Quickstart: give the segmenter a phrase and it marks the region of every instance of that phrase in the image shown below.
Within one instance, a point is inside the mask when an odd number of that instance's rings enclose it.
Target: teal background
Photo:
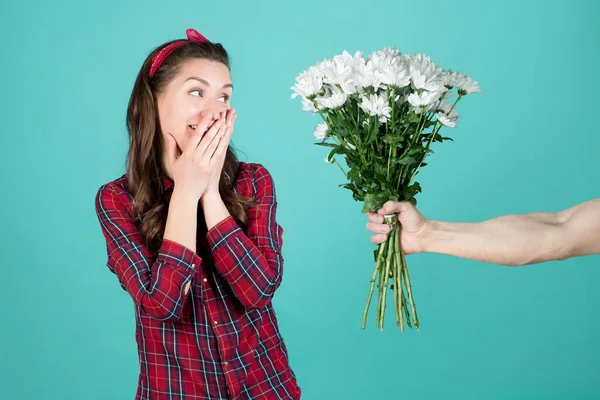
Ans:
[[[424,52],[442,67],[464,72],[480,82],[483,92],[459,102],[460,127],[441,131],[456,140],[439,144],[419,178],[423,189],[418,208],[429,218],[454,221],[477,221],[508,213],[559,210],[600,195],[598,106],[600,46],[600,4],[595,1],[390,1],[361,2],[309,0],[295,4],[276,1],[108,1],[93,2],[63,1],[4,2],[0,5],[2,154],[0,297],[3,311],[0,352],[0,390],[2,399],[133,399],[138,370],[132,301],[106,267],[105,244],[94,212],[94,197],[99,186],[122,175],[126,150],[125,111],[134,78],[148,52],[161,42],[183,36],[186,28],[193,27],[226,46],[231,55],[235,94],[233,100],[239,114],[234,140],[242,160],[263,163],[275,178],[279,203],[278,221],[284,228],[285,275],[274,301],[282,332],[305,399],[600,399],[599,256],[521,268],[508,268],[428,253],[408,257],[422,329],[401,334],[393,325],[391,308],[385,332],[376,331],[372,318],[366,331],[359,330],[373,262],[365,216],[346,190],[336,187],[343,182],[339,169],[323,162],[326,150],[313,145],[312,131],[319,118],[301,111],[299,100],[291,101],[289,88],[300,71],[346,49],[368,52],[389,44],[409,53]]]

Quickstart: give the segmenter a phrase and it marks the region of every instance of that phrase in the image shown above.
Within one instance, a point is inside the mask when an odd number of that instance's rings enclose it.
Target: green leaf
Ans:
[[[441,136],[438,132],[438,135],[437,133],[434,139],[434,142],[442,142],[446,140],[454,141],[453,140],[453,139],[449,137],[445,137]]]
[[[351,182],[355,182],[360,179],[360,176],[358,170],[354,169],[351,169],[348,173],[348,178]]]
[[[391,146],[394,146],[398,143],[400,138],[396,136],[392,135],[384,135],[382,141],[384,141],[382,142]]]
[[[383,163],[376,163],[378,162],[374,163],[374,167],[375,171],[376,179],[381,179],[382,177],[386,180],[385,176],[387,173],[387,165],[386,165]]]
[[[316,142],[315,145],[323,146],[326,147],[335,148],[339,145],[325,142]]]
[[[418,123],[420,120],[420,116],[417,114],[413,112],[411,112],[408,116],[407,120],[408,120],[409,123]]]
[[[365,197],[365,202],[363,208],[363,213],[366,213],[368,211],[372,212],[376,212],[383,204],[379,198],[380,196],[370,193],[368,193]]]
[[[370,205],[368,204],[366,200],[365,201],[362,209],[362,213],[365,213],[370,212],[371,208],[370,210]]]
[[[346,148],[341,146],[338,146],[331,151],[335,154],[345,155],[349,153],[349,149]]]
[[[423,146],[417,145],[416,145],[408,151],[407,155],[410,156],[412,156],[418,153],[425,151],[425,149]]]
[[[431,128],[429,127],[433,126],[437,124],[437,121],[435,121],[427,120],[424,124],[424,129]]]
[[[404,198],[409,200],[413,198],[419,193],[421,192],[421,187],[419,183],[418,182],[414,182],[413,184],[403,189],[403,196]]]
[[[331,150],[327,158],[327,160],[331,160],[331,159],[335,154],[336,149],[334,148],[335,149]]]
[[[416,163],[416,159],[412,157],[408,156],[399,160],[398,163],[404,165],[411,165]]]

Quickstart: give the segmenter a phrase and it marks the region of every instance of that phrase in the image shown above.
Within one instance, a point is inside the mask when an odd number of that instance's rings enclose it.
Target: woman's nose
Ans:
[[[221,102],[216,102],[216,104],[211,104],[209,108],[206,111],[212,115],[214,120],[216,120],[227,111],[228,107],[224,104]]]

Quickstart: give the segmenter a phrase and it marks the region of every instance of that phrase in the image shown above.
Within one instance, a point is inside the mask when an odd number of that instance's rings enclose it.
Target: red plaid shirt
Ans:
[[[158,256],[153,258],[142,243],[140,234],[132,218],[132,201],[125,176],[100,187],[96,199],[96,210],[107,244],[108,266],[134,300],[136,319],[136,337],[141,368],[136,399],[299,399],[301,392],[288,362],[287,350],[279,331],[271,300],[281,281],[283,262],[281,251],[283,229],[277,224],[275,216],[277,204],[273,182],[269,173],[262,165],[241,163],[239,176],[235,185],[236,192],[256,199],[256,206],[248,210],[248,226],[245,234],[232,217],[228,217],[207,232],[201,206],[198,217],[198,237],[202,239],[197,253],[173,241],[163,240]],[[164,178],[166,190],[172,193],[172,182]],[[189,281],[191,288],[186,296],[183,289]]]

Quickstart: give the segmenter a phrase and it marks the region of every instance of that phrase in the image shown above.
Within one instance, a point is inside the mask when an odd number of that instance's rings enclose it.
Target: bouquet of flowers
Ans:
[[[420,168],[428,165],[423,161],[432,152],[431,143],[452,140],[439,134],[441,127],[456,127],[459,116],[455,106],[465,95],[481,91],[477,82],[463,74],[440,68],[424,54],[402,54],[395,48],[384,47],[364,58],[360,51],[352,55],[346,51],[309,68],[298,75],[292,88],[292,98],[300,96],[303,110],[320,115],[324,121],[315,128],[316,144],[331,149],[324,161],[339,166],[348,181],[341,186],[352,191],[354,200],[364,202],[363,212],[375,212],[388,200],[416,202],[415,196],[421,191],[421,186],[414,180]],[[398,217],[394,214],[385,216],[385,220],[392,228],[386,241],[375,250],[375,267],[363,316],[362,329],[365,329],[367,317],[376,281],[378,289],[377,327],[383,330],[388,284],[393,292],[397,326],[404,332],[404,326],[419,328],[419,324],[409,274],[399,238]],[[344,157],[348,171],[335,159],[336,154]]]

